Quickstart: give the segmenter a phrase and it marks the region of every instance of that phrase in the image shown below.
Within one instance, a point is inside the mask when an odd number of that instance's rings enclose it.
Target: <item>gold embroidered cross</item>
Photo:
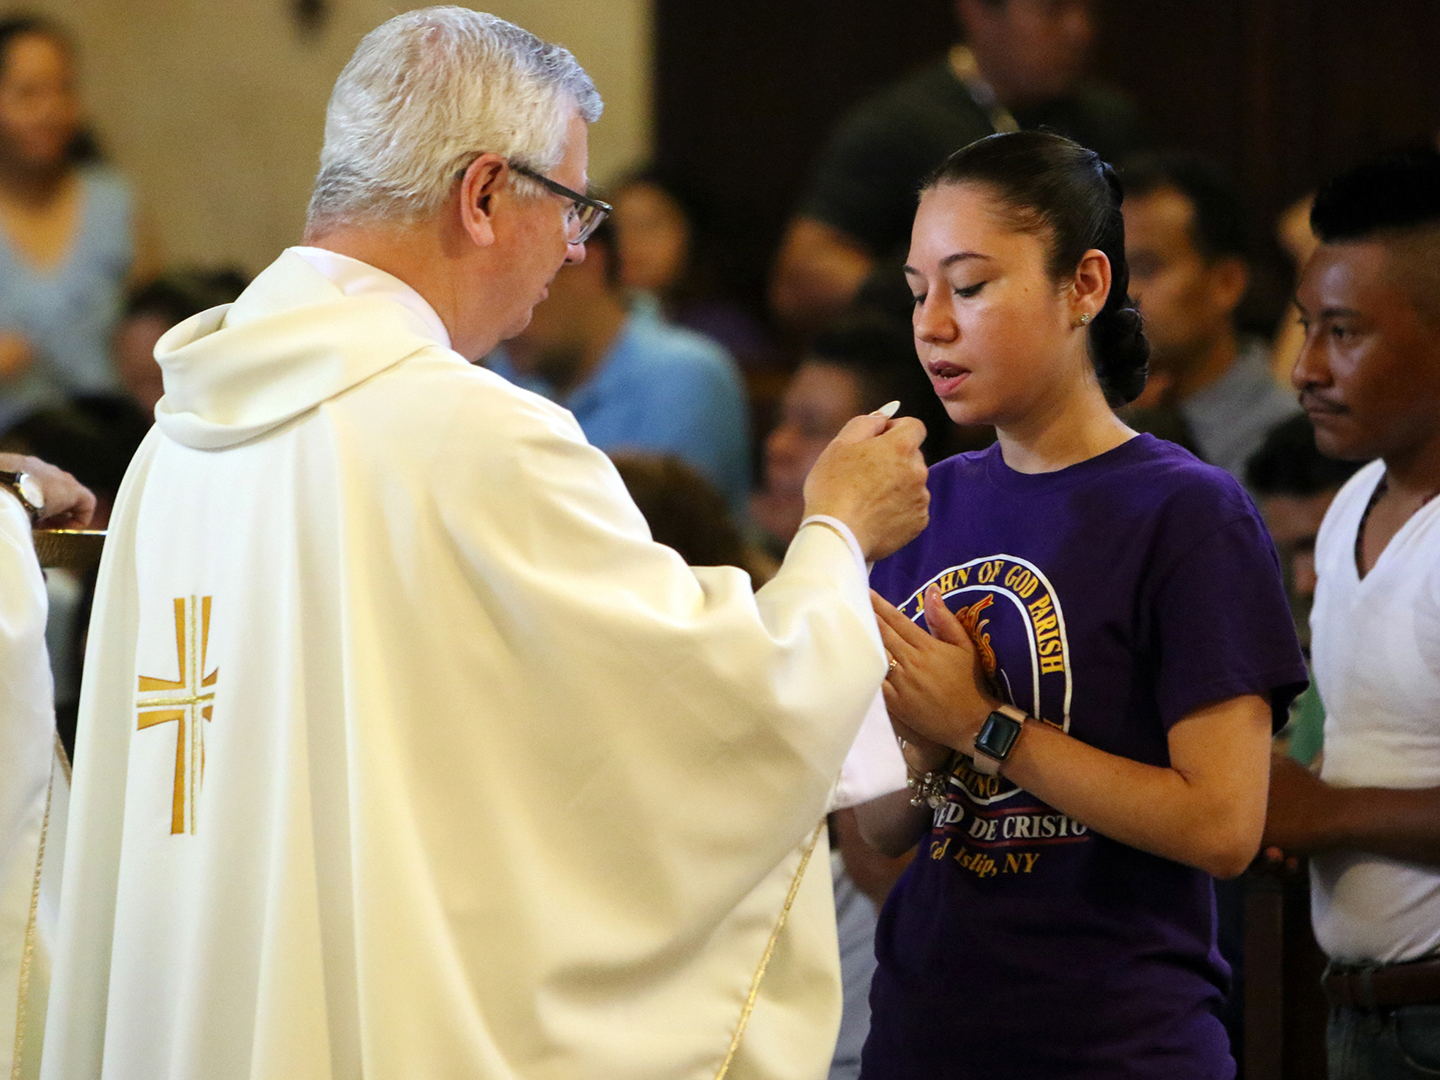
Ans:
[[[138,731],[173,721],[177,723],[177,741],[172,809],[171,834],[196,831],[195,805],[203,779],[204,763],[205,721],[211,721],[218,667],[207,675],[201,675],[207,662],[212,597],[174,599],[178,679],[172,680],[143,676],[138,677]]]

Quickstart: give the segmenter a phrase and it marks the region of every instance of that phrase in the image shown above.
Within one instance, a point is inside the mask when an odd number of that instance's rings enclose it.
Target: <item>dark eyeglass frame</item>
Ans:
[[[545,176],[536,170],[517,162],[507,160],[507,165],[515,172],[539,184],[553,194],[569,199],[573,205],[567,213],[567,223],[572,220],[578,224],[576,234],[573,238],[567,237],[568,243],[579,244],[584,243],[613,211],[613,206],[603,201],[575,191]],[[456,172],[456,179],[463,177],[468,165]]]

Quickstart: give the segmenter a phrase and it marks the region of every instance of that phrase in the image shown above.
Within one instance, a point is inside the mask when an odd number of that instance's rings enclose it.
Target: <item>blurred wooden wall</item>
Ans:
[[[1160,144],[1204,150],[1229,168],[1248,194],[1256,237],[1267,237],[1274,214],[1327,174],[1366,154],[1440,128],[1440,2],[1430,0],[1208,0],[1200,4],[1163,0],[1100,0],[1101,38],[1095,73],[1132,94],[1140,103]],[[730,0],[724,5],[655,0],[657,156],[710,188],[730,218],[730,233],[738,247],[734,280],[757,297],[775,240],[802,187],[814,154],[837,116],[875,87],[943,52],[956,36],[949,0]]]
[[[1218,158],[1245,187],[1254,211],[1267,220],[1324,177],[1368,155],[1440,130],[1440,4],[1432,0],[1213,0],[1201,5],[1125,0],[1108,0],[1099,69],[1103,76],[1132,93],[1144,106],[1157,134],[1167,143],[1192,146]]]
[[[323,135],[324,111],[334,80],[364,34],[398,12],[423,5],[419,0],[327,0],[328,19],[309,30],[294,18],[295,0],[143,0],[26,0],[23,8],[45,14],[70,28],[80,46],[81,88],[88,116],[109,156],[131,181],[168,262],[235,263],[257,273],[287,245],[298,242]],[[651,0],[485,0],[479,6],[571,48],[594,77],[607,101],[605,113],[590,135],[591,175],[603,181],[651,152]]]

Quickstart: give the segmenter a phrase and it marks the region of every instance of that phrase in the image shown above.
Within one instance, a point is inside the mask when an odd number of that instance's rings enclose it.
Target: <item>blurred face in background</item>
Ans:
[[[529,324],[507,346],[516,366],[524,372],[540,376],[558,387],[568,387],[577,376],[587,342],[586,315],[597,293],[604,288],[603,271],[596,273],[603,261],[592,254],[583,264],[563,266],[549,285],[547,298],[535,307]]]
[[[1092,0],[1002,0],[996,3],[985,0],[958,0],[956,11],[984,75],[992,83],[1004,104],[1015,108],[1066,97],[1077,88],[1087,70],[1096,34]]]
[[[140,312],[123,318],[115,331],[114,352],[116,371],[125,390],[141,409],[148,414],[153,413],[156,404],[164,393],[162,372],[154,357],[154,351],[159,339],[172,325],[170,320],[158,314]]]
[[[1308,601],[1313,597],[1317,582],[1314,551],[1317,535],[1325,514],[1339,489],[1335,488],[1313,495],[1267,495],[1260,500],[1260,507],[1268,529],[1284,564],[1290,567],[1292,589],[1297,600]]]
[[[80,109],[74,66],[68,48],[61,42],[41,33],[24,33],[11,40],[0,60],[0,150],[16,164],[33,169],[51,169],[61,166],[78,129]]]
[[[1229,257],[1211,258],[1200,251],[1195,242],[1194,209],[1188,198],[1177,189],[1163,187],[1144,195],[1126,198],[1122,206],[1126,237],[1126,255],[1130,270],[1130,293],[1137,301],[1144,318],[1145,334],[1151,345],[1152,369],[1159,374],[1181,375],[1206,354],[1219,337],[1232,333],[1231,317],[1245,290],[1247,277],[1244,261]]]
[[[1311,192],[1295,202],[1281,214],[1276,223],[1276,238],[1291,260],[1297,272],[1303,267],[1320,243],[1310,228],[1309,217],[1315,196]]]
[[[678,281],[686,266],[691,238],[690,229],[683,210],[676,201],[658,187],[641,182],[627,185],[614,198],[614,224],[622,284],[627,288],[663,293]]]
[[[583,262],[563,266],[549,285],[547,298],[535,307],[529,325],[509,342],[507,350],[517,370],[544,378],[557,392],[566,393],[584,381],[622,324],[627,311],[612,280],[614,254],[610,244],[596,236],[587,242],[588,255]]]
[[[783,399],[780,422],[765,441],[766,493],[776,496],[803,498],[803,482],[820,454],[845,424],[860,411],[862,390],[855,376],[845,369],[812,358],[802,364],[787,388]]]

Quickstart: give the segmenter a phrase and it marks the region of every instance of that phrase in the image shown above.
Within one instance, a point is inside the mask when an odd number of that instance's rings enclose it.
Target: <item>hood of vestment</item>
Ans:
[[[160,339],[154,353],[163,373],[165,394],[156,408],[156,424],[170,438],[193,449],[218,450],[259,437],[376,375],[423,348],[437,345],[422,320],[402,305],[376,295],[349,296],[296,253],[288,251],[258,276],[234,303],[207,310],[175,326]]]

